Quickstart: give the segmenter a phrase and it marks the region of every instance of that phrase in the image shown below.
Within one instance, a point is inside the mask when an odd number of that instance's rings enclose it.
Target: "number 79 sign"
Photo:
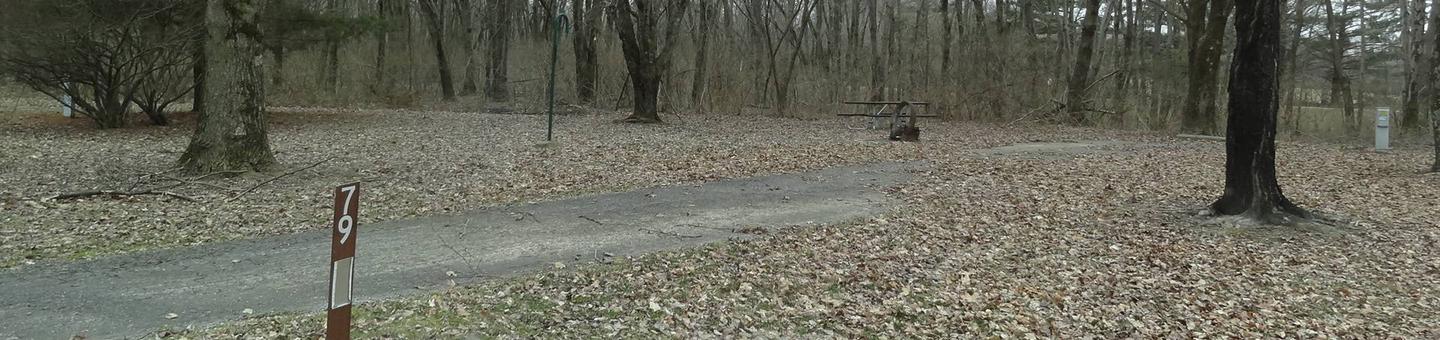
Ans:
[[[350,339],[351,307],[353,296],[354,257],[356,248],[357,223],[359,204],[359,193],[358,182],[335,187],[334,218],[332,228],[329,288],[327,311],[326,338],[331,340],[340,339]]]

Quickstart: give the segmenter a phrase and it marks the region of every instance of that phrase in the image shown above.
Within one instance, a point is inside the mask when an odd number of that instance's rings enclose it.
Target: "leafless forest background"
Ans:
[[[840,101],[878,98],[935,102],[934,112],[945,118],[1001,122],[1070,121],[1066,111],[1081,111],[1085,125],[1219,134],[1233,29],[1226,22],[1233,7],[1229,0],[739,0],[690,2],[650,1],[658,17],[679,19],[669,67],[663,70],[659,106],[663,113],[745,114],[819,118],[848,109]],[[557,99],[562,103],[628,111],[633,95],[609,0],[270,0],[268,17],[266,61],[271,105],[417,107],[532,113],[544,110],[554,16],[565,14],[558,48]],[[1417,139],[1428,134],[1429,78],[1423,76],[1435,54],[1430,3],[1410,0],[1288,0],[1280,135],[1332,138],[1369,138],[1376,107],[1393,107],[1400,137]],[[585,70],[594,70],[593,96],[581,92]],[[1077,50],[1089,46],[1095,51],[1088,62],[1077,63]],[[1078,97],[1067,97],[1077,77],[1084,83]],[[583,41],[593,41],[593,64],[586,57]],[[1085,38],[1085,25],[1095,27],[1091,45]],[[1087,21],[1087,8],[1094,6],[1095,17]]]

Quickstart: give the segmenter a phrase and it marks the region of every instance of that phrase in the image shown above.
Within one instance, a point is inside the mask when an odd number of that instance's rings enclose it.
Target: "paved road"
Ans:
[[[381,299],[448,284],[447,272],[453,271],[462,279],[489,276],[506,276],[573,260],[576,255],[614,254],[624,256],[699,245],[748,235],[732,232],[738,227],[836,223],[890,210],[892,200],[880,190],[904,181],[920,163],[885,163],[829,169],[806,173],[712,182],[700,185],[670,186],[524,205],[491,208],[457,215],[363,225],[359,233],[355,292],[361,301]],[[204,326],[240,318],[245,308],[258,313],[289,311],[321,311],[325,302],[329,237],[326,230],[313,232],[119,256],[55,266],[31,266],[0,272],[0,339],[67,339],[75,335],[96,338],[140,337],[164,327]],[[167,320],[169,312],[179,316]]]

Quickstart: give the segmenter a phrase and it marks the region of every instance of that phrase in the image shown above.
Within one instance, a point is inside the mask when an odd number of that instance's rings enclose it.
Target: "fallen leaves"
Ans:
[[[1330,145],[1281,143],[1279,159],[1284,191],[1300,205],[1345,222],[1339,227],[1313,229],[1222,223],[1196,213],[1221,193],[1223,145],[1128,133],[1043,127],[1004,129],[962,122],[927,127],[925,157],[932,165],[913,182],[889,191],[907,203],[884,216],[840,225],[767,229],[762,236],[695,249],[616,259],[613,264],[583,264],[512,279],[490,280],[425,296],[357,305],[356,336],[373,338],[488,337],[530,338],[659,337],[848,337],[935,338],[962,337],[1164,338],[1367,337],[1436,338],[1440,321],[1440,176],[1413,174],[1428,161],[1418,149],[1379,155]],[[609,117],[569,117],[561,123],[563,142],[542,149],[529,146],[536,134],[511,116],[437,114],[434,122],[378,113],[349,113],[317,126],[346,129],[366,128],[374,135],[346,145],[336,133],[279,129],[276,144],[294,164],[336,151],[357,155],[336,168],[319,167],[258,190],[238,204],[217,207],[170,205],[144,199],[3,205],[27,213],[49,210],[93,213],[77,219],[50,212],[0,221],[6,256],[17,249],[83,249],[103,234],[91,231],[60,237],[60,232],[103,225],[118,233],[153,225],[171,246],[188,237],[200,242],[322,227],[328,207],[323,190],[341,178],[378,177],[366,206],[377,220],[471,208],[488,204],[824,167],[911,155],[907,144],[868,143],[882,136],[872,131],[849,131],[834,123],[715,116],[687,117],[685,125],[637,127],[604,123]],[[201,338],[314,338],[323,315],[264,316],[185,335]],[[1134,142],[1067,151],[986,153],[971,151],[1018,142],[1104,139]],[[298,214],[261,227],[212,238],[189,237],[193,231],[258,222],[226,210],[271,211],[283,208]],[[33,202],[13,193],[63,182],[38,174],[54,169],[26,164],[19,180],[4,178],[5,197]],[[161,214],[178,222],[153,223]],[[519,214],[516,223],[539,223]],[[41,250],[41,259],[59,255]],[[39,133],[20,139],[37,142]]]

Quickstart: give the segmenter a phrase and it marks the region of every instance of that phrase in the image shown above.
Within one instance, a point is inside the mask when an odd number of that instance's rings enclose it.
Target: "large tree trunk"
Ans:
[[[576,89],[579,102],[588,104],[594,101],[597,80],[598,64],[595,37],[603,11],[599,8],[595,8],[597,0],[573,0],[573,15],[572,19],[574,28],[573,47],[575,55]]]
[[[1188,72],[1187,93],[1182,112],[1181,131],[1208,135],[1217,132],[1216,119],[1218,115],[1216,100],[1218,89],[1218,69],[1224,40],[1226,21],[1233,6],[1230,0],[1192,0],[1187,11],[1186,34],[1188,45],[1188,57],[1187,68]]]
[[[1292,224],[1295,218],[1309,218],[1310,214],[1289,201],[1283,194],[1277,180],[1275,165],[1275,140],[1278,105],[1279,58],[1281,53],[1280,28],[1280,0],[1237,0],[1235,26],[1237,41],[1230,69],[1230,77],[1227,127],[1225,191],[1222,197],[1211,205],[1211,210],[1218,215],[1243,215],[1268,224]]]
[[[492,25],[489,34],[489,59],[487,64],[485,93],[488,98],[494,101],[508,101],[511,95],[509,86],[508,73],[508,61],[510,45],[511,17],[511,11],[514,0],[495,0],[493,4],[493,9],[490,13]]]
[[[616,22],[615,27],[622,43],[622,49],[631,80],[634,94],[634,106],[632,114],[622,121],[634,123],[657,123],[661,121],[658,115],[658,100],[662,76],[670,66],[671,58],[683,15],[690,2],[686,0],[669,0],[632,6],[631,2],[648,1],[650,0],[620,0],[611,5],[611,16]]]
[[[185,170],[205,173],[226,170],[262,170],[274,164],[275,160],[268,143],[266,118],[264,112],[265,99],[262,47],[259,43],[257,17],[262,10],[262,2],[257,0],[208,0],[205,25],[208,36],[205,47],[207,58],[204,84],[208,90],[205,96],[203,114],[187,149],[178,162]]]
[[[444,20],[437,7],[444,5],[438,0],[421,0],[419,2],[422,13],[426,18],[430,38],[434,47],[441,83],[443,99],[446,101],[452,101],[456,99],[456,96],[451,68],[444,45],[446,40],[444,33]]]
[[[1082,30],[1075,61],[1068,84],[1066,106],[1069,120],[1072,124],[1081,125],[1085,124],[1086,95],[1085,91],[1089,84],[1090,65],[1094,52],[1094,45],[1099,8],[1099,0],[1086,0],[1086,10],[1082,25]]]

